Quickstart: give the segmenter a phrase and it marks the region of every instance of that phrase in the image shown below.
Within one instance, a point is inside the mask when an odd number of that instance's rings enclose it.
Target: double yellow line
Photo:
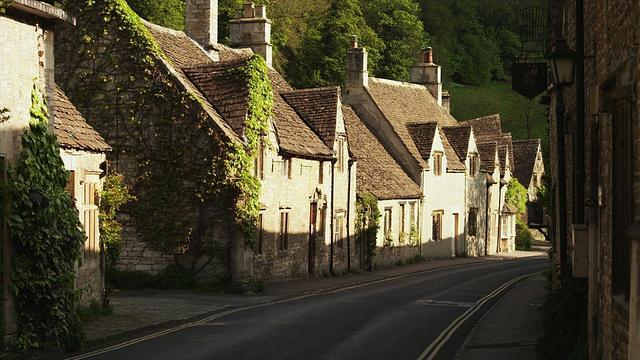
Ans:
[[[540,271],[520,276],[513,279],[505,283],[486,296],[477,301],[474,306],[470,308],[448,325],[430,345],[425,350],[418,358],[418,360],[433,360],[440,350],[453,334],[461,325],[478,311],[486,302],[495,297],[501,292],[511,285],[531,276],[542,273]]]

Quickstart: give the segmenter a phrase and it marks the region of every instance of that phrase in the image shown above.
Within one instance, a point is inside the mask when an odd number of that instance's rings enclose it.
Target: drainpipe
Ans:
[[[558,182],[556,190],[558,197],[557,211],[558,215],[558,219],[557,226],[559,231],[560,261],[561,276],[569,276],[568,272],[567,255],[567,224],[566,167],[564,123],[565,107],[564,103],[563,88],[559,87],[555,90],[556,94],[556,133],[558,168]]]
[[[335,158],[332,160],[331,175],[331,206],[330,210],[331,214],[330,213],[331,220],[330,227],[331,231],[330,236],[330,258],[329,267],[330,273],[333,273],[334,244],[334,220],[335,214],[334,216],[335,184],[335,166],[337,161]]]
[[[488,254],[488,248],[490,240],[489,236],[490,234],[489,228],[490,206],[490,192],[491,182],[487,181],[486,186],[486,199],[485,197],[486,202],[485,223],[485,242],[484,246],[485,254],[483,255],[487,256]]]
[[[351,257],[350,236],[350,232],[351,200],[351,186],[352,166],[355,160],[352,159],[348,159],[348,178],[347,209],[347,216],[346,220],[347,232],[347,266],[348,264],[347,270],[351,272]]]

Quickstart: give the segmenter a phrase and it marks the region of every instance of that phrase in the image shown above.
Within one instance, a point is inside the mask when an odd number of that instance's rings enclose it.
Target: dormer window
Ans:
[[[434,175],[437,176],[441,176],[442,174],[442,165],[443,153],[441,152],[435,152],[433,156],[433,167]]]
[[[281,163],[281,175],[282,177],[287,179],[291,179],[291,172],[292,162],[291,158],[283,158],[282,162]]]

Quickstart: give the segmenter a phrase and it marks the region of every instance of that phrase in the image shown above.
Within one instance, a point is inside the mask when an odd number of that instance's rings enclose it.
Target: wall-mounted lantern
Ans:
[[[563,86],[572,86],[574,82],[575,70],[575,64],[577,57],[577,53],[568,47],[565,39],[556,39],[555,49],[547,56],[552,72],[553,80],[556,85]]]

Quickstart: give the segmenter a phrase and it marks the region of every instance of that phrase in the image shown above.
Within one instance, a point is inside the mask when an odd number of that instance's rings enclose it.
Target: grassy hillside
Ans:
[[[501,118],[504,132],[511,132],[514,139],[541,138],[545,158],[548,153],[549,140],[547,119],[544,114],[547,107],[537,103],[537,98],[532,101],[521,95],[511,90],[511,85],[506,82],[491,82],[482,86],[470,86],[450,83],[443,86],[451,95],[451,113],[458,121],[462,121],[498,113]],[[527,114],[529,114],[530,126],[527,130]]]

